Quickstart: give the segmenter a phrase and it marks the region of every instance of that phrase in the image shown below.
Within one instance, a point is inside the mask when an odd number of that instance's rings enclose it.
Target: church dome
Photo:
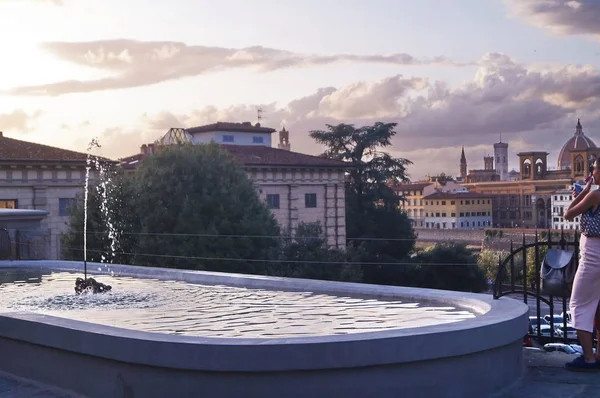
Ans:
[[[561,150],[558,157],[558,168],[563,170],[571,168],[571,156],[570,152],[574,150],[580,150],[593,149],[597,148],[596,144],[592,140],[586,136],[584,134],[580,120],[578,120],[575,133],[564,145]]]

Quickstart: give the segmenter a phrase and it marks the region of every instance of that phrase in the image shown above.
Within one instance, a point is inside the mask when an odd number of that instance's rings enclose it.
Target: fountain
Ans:
[[[483,397],[511,385],[523,375],[522,338],[526,334],[529,309],[524,303],[507,298],[495,300],[489,295],[402,287],[135,266],[114,263],[119,240],[114,215],[106,205],[110,195],[109,174],[96,165],[103,181],[95,187],[103,199],[102,212],[110,224],[111,253],[97,262],[87,262],[87,204],[92,159],[86,167],[84,234],[84,278],[76,277],[76,291],[104,294],[72,294],[72,280],[81,270],[81,261],[0,261],[0,371],[33,379],[90,397],[163,397],[167,396],[264,397],[424,397]],[[115,288],[99,282],[87,273],[101,276]]]
[[[107,170],[102,165],[98,157],[96,157],[92,160],[91,150],[95,148],[101,148],[98,139],[93,138],[88,146],[88,152],[86,162],[86,167],[84,193],[84,207],[83,246],[84,278],[77,278],[75,284],[75,291],[77,294],[90,293],[94,294],[98,293],[102,293],[112,290],[111,286],[98,282],[92,278],[87,278],[87,233],[89,187],[90,173],[92,163],[94,163],[95,167],[100,173],[100,186],[102,197],[101,206],[101,210],[107,219],[106,221],[109,232],[108,232],[111,243],[110,247],[114,258],[114,253],[116,249],[116,233],[107,207],[108,197],[107,192],[111,179],[105,175]]]

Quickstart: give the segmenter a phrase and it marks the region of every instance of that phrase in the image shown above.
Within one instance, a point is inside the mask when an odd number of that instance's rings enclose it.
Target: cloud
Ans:
[[[331,55],[315,55],[299,54],[288,51],[257,46],[239,49],[190,45],[179,42],[147,42],[121,39],[86,42],[45,42],[42,47],[59,58],[82,66],[95,68],[107,72],[108,76],[100,79],[92,80],[70,80],[40,85],[16,87],[3,92],[7,94],[38,96],[57,96],[65,94],[129,88],[150,85],[165,81],[200,75],[220,70],[251,67],[263,72],[286,68],[308,67],[343,62],[362,63],[375,63],[393,65],[423,65],[466,66],[472,63],[458,63],[441,56],[428,59],[418,59],[408,54],[370,55],[343,54]]]
[[[470,169],[483,168],[483,156],[493,151],[492,145],[502,136],[503,141],[509,141],[511,158],[515,163],[517,150],[537,148],[551,153],[550,160],[557,154],[564,143],[574,132],[577,117],[581,117],[585,132],[600,145],[600,72],[588,66],[570,66],[540,69],[524,66],[505,54],[491,53],[481,57],[472,79],[453,88],[443,82],[398,75],[371,82],[358,82],[342,87],[325,87],[280,107],[276,103],[258,104],[241,104],[223,108],[208,106],[183,115],[163,112],[157,115],[144,115],[140,121],[139,131],[110,130],[104,135],[108,146],[115,149],[111,156],[120,157],[135,154],[141,144],[153,141],[167,132],[170,127],[190,127],[219,121],[256,122],[257,108],[262,108],[266,117],[265,125],[278,129],[284,124],[289,131],[293,151],[318,154],[324,149],[315,144],[308,135],[311,130],[324,129],[326,124],[349,123],[364,125],[378,121],[397,122],[397,134],[389,151],[415,161],[409,172],[415,179],[429,173],[457,174],[461,146],[465,145]]]
[[[40,110],[35,111],[31,114],[26,113],[23,109],[16,109],[9,113],[0,114],[0,131],[14,131],[23,133],[27,133],[31,131],[35,128],[35,122],[43,112]]]
[[[600,35],[600,1],[594,0],[504,0],[509,7],[515,17],[520,18],[533,25],[542,28],[549,29],[555,33],[563,35]]]

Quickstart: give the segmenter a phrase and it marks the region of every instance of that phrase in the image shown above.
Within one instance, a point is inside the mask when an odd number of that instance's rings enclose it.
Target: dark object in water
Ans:
[[[81,294],[85,292],[90,292],[95,294],[98,293],[103,293],[111,290],[113,288],[109,285],[106,285],[97,281],[93,278],[89,278],[85,279],[78,277],[75,284],[75,291],[77,294]]]

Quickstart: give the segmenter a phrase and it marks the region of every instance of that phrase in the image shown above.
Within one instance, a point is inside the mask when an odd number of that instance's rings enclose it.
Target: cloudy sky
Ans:
[[[309,0],[300,1],[285,0],[124,0],[0,0],[0,51],[3,56],[0,77],[0,130],[10,137],[84,151],[92,138],[99,138],[105,156],[116,158],[138,153],[140,144],[153,141],[172,127],[189,127],[217,121],[256,122],[258,107],[264,110],[263,126],[289,129],[292,150],[315,154],[323,150],[309,139],[308,131],[343,122],[362,125],[380,121],[397,121],[397,134],[390,152],[414,161],[409,171],[413,180],[441,172],[457,175],[460,150],[464,144],[469,168],[483,168],[483,157],[499,139],[510,143],[511,167],[516,167],[516,153],[525,150],[547,150],[554,165],[561,145],[573,134],[577,118],[581,118],[585,133],[600,144],[600,0]]]

